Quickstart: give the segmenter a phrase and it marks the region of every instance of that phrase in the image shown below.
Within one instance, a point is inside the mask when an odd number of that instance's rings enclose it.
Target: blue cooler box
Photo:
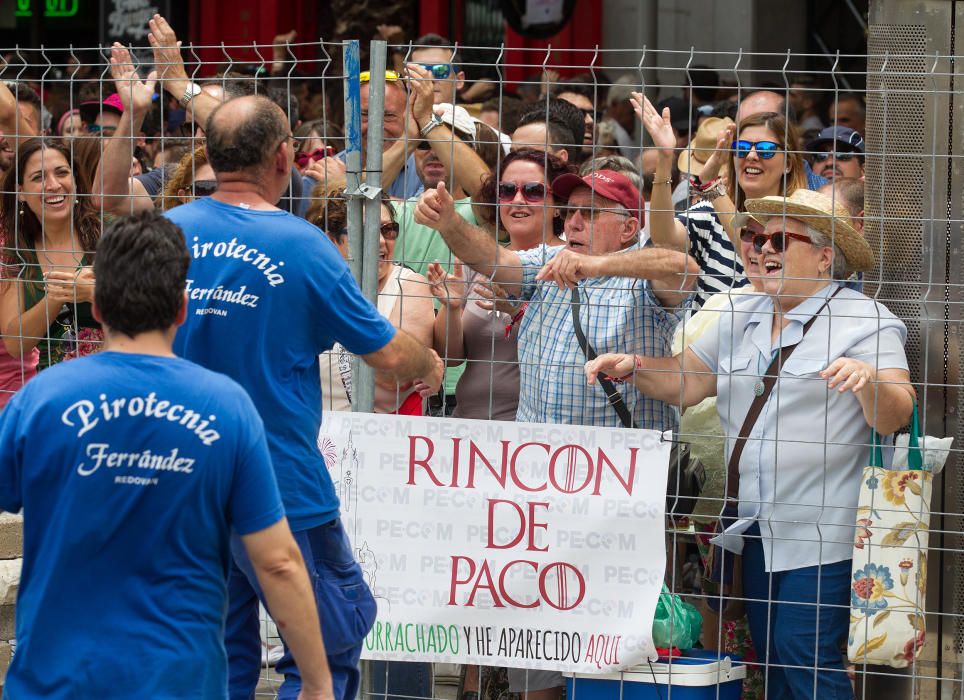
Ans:
[[[740,700],[746,671],[746,665],[727,656],[720,657],[717,652],[693,650],[682,657],[673,658],[671,664],[669,659],[662,658],[657,662],[635,666],[621,673],[601,675],[571,674],[566,678],[567,700]]]

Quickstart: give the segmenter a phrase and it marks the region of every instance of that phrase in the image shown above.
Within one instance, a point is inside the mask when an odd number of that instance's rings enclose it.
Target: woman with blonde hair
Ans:
[[[640,119],[659,151],[650,204],[650,234],[655,244],[687,252],[701,265],[693,309],[698,309],[713,294],[743,286],[747,283],[732,225],[734,215],[745,210],[745,200],[772,196],[788,196],[807,185],[805,169],[799,138],[794,127],[781,115],[774,113],[755,114],[719,131],[715,150],[705,161],[698,176],[691,180],[701,199],[677,218],[672,205],[672,169],[676,140],[668,107],[660,115],[645,96],[634,92],[633,104]],[[688,167],[679,166],[682,171],[692,171],[695,152],[685,151],[678,156]]]
[[[214,172],[208,162],[204,146],[200,146],[194,150],[184,155],[180,160],[163,190],[158,196],[155,202],[157,208],[165,211],[191,201],[197,197],[210,196],[217,188],[217,183]]]

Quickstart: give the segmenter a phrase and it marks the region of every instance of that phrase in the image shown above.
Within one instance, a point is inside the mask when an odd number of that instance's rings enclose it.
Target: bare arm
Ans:
[[[665,107],[661,116],[645,95],[633,92],[631,100],[638,117],[660,151],[654,176],[649,215],[650,234],[654,244],[686,252],[690,249],[686,227],[676,219],[672,198],[672,163],[675,156],[676,137],[671,124],[670,109]]]
[[[27,139],[38,135],[39,125],[33,125],[19,108],[16,98],[11,91],[4,83],[0,81],[0,131],[5,138],[9,140],[11,146],[16,152],[17,148],[16,139]],[[29,89],[24,85],[17,89]]]
[[[910,382],[909,374],[906,370],[893,368],[877,370],[869,364],[852,358],[840,357],[820,373],[828,382],[828,387],[842,393],[849,390],[855,394],[862,407],[863,414],[869,426],[873,427],[880,435],[890,435],[908,424],[911,418],[916,394]]]
[[[396,304],[395,311],[398,315],[396,327],[404,330],[423,345],[428,348],[433,347],[433,329],[435,316],[434,307],[429,289],[428,281],[422,276],[418,274],[418,278],[401,281],[401,297]]]
[[[438,230],[454,255],[479,273],[501,285],[518,289],[522,284],[522,274],[521,261],[516,253],[499,247],[492,235],[469,223],[454,211],[454,201],[442,182],[435,190],[426,190],[420,198],[415,210],[414,217],[416,222]]]
[[[424,138],[431,146],[434,154],[447,170],[454,174],[454,181],[470,196],[475,195],[480,189],[483,181],[490,173],[489,168],[475,150],[461,140],[448,125],[444,124],[433,128]],[[412,104],[412,113],[418,129],[424,128],[431,120],[434,106],[434,83],[429,72],[418,64],[408,64],[407,71],[411,81],[413,99]]]
[[[466,283],[463,273],[463,265],[455,261],[452,274],[447,273],[437,261],[428,266],[428,274],[432,292],[441,304],[433,326],[433,347],[445,359],[447,366],[456,366],[465,360],[464,338],[461,315],[464,307],[466,292]]]
[[[398,330],[392,340],[379,350],[362,356],[363,360],[374,369],[386,372],[396,383],[405,384],[414,380],[422,381],[427,387],[427,395],[438,390],[441,383],[444,370],[442,362],[435,351],[420,342],[404,330]]]
[[[103,151],[97,165],[91,187],[94,206],[116,214],[131,214],[153,208],[153,203],[143,186],[136,178],[130,177],[134,138],[139,132],[147,113],[151,109],[156,77],[156,72],[151,72],[146,81],[141,82],[128,51],[117,42],[112,46],[111,72],[116,88],[124,107],[118,126],[113,135],[103,141]]]
[[[632,381],[637,389],[646,396],[684,409],[699,403],[706,398],[717,394],[717,377],[696,355],[692,350],[686,349],[682,354],[667,358],[660,358],[608,353],[586,363],[585,372],[589,384],[596,383],[598,373]]]
[[[685,253],[664,248],[649,247],[616,254],[595,256],[580,254],[567,249],[561,251],[539,271],[536,279],[554,282],[562,288],[572,288],[580,280],[595,277],[614,276],[649,280],[654,294],[663,306],[674,307],[683,302],[695,283],[699,272],[698,263]]]
[[[302,677],[302,698],[333,699],[333,688],[318,616],[315,597],[300,550],[292,536],[286,518],[266,529],[241,537],[265,596],[270,613],[286,643],[291,649]]]
[[[180,44],[174,31],[166,20],[158,14],[149,21],[149,43],[153,49],[155,65],[163,88],[176,99],[182,99],[190,82],[180,51]],[[193,117],[194,122],[203,128],[212,112],[220,103],[217,99],[206,93],[202,92],[192,98],[187,107]]]

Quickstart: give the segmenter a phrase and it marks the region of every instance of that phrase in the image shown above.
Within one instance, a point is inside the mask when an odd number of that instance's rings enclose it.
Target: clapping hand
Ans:
[[[638,92],[632,92],[630,100],[637,116],[652,139],[655,146],[660,149],[660,155],[669,158],[673,156],[677,147],[677,137],[671,122],[671,115],[669,107],[664,107],[661,115],[646,96]]]
[[[466,295],[466,283],[463,272],[463,266],[461,262],[456,262],[453,266],[453,272],[448,274],[438,261],[429,264],[427,271],[427,278],[430,284],[433,295],[445,306],[455,309],[460,308]]]
[[[110,67],[111,75],[115,83],[115,88],[124,106],[124,111],[141,115],[147,113],[152,106],[157,76],[157,71],[151,71],[145,81],[141,80],[128,50],[116,41],[112,47],[111,52]]]
[[[705,163],[699,177],[702,183],[708,183],[717,177],[726,160],[730,155],[732,150],[731,146],[737,128],[735,124],[731,124],[722,130],[719,134],[717,138],[716,148]]]

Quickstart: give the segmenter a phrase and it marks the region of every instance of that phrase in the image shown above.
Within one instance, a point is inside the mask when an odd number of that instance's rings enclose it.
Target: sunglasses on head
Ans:
[[[397,81],[401,78],[398,72],[391,70],[385,70],[385,80],[392,82]],[[370,82],[371,76],[371,71],[364,71],[360,73],[359,79],[361,83]]]
[[[388,222],[380,224],[380,234],[387,241],[395,240],[398,237],[400,229],[399,224],[395,222]]]
[[[811,154],[811,163],[821,163],[832,157],[835,161],[846,162],[852,160],[859,155],[855,152],[838,152],[831,151],[827,152],[822,152]]]
[[[782,152],[783,147],[781,144],[771,141],[763,141],[753,142],[745,140],[738,140],[733,142],[732,147],[737,157],[742,159],[747,157],[752,150],[756,151],[758,157],[765,160],[773,158],[777,153]]]
[[[217,190],[217,180],[198,180],[193,183],[193,188],[194,196],[201,197],[209,196]]]
[[[539,203],[545,200],[547,192],[545,184],[538,182],[529,182],[518,186],[516,182],[504,181],[498,183],[497,194],[499,202],[510,202],[515,199],[516,195],[520,190],[525,201],[529,203]]]
[[[756,232],[746,229],[740,233],[741,240],[746,243],[752,243],[756,253],[761,253],[764,245],[769,241],[773,250],[778,253],[782,253],[788,245],[790,239],[794,239],[811,244],[812,240],[809,236],[785,231],[777,231],[769,234]]]
[[[417,65],[419,65],[429,71],[434,79],[445,79],[457,71],[454,65],[446,63],[439,63],[435,64],[427,63],[422,63]]]

